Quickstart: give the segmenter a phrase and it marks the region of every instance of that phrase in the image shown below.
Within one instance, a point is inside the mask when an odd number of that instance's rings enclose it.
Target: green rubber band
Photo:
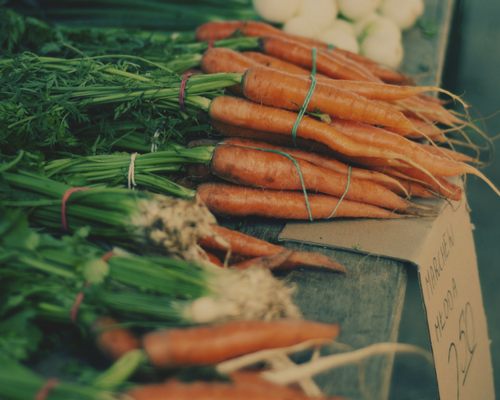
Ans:
[[[266,149],[256,147],[227,143],[222,142],[216,145],[227,145],[248,148],[268,152],[280,154],[285,156],[289,158],[295,165],[297,169],[301,183],[302,189],[304,196],[309,216],[310,221],[313,221],[312,213],[310,207],[306,189],[303,177],[300,167],[297,162],[293,157],[286,153],[278,150]]]
[[[348,173],[348,179],[346,188],[343,194],[339,200],[336,206],[331,214],[326,218],[328,219],[332,218],[335,213],[346,195],[350,185],[351,170],[351,166],[349,166]]]
[[[314,92],[316,85],[315,75],[316,73],[316,48],[312,47],[312,72],[310,77],[311,79],[311,85],[308,93],[300,110],[292,130],[292,135],[294,147],[298,147],[296,140],[296,132],[301,120],[307,109],[308,104]]]
[[[327,49],[330,50],[334,49],[336,47],[334,45],[330,43],[331,44],[329,44]]]

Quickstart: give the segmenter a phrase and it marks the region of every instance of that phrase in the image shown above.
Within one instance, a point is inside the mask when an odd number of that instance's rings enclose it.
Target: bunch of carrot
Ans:
[[[213,212],[225,215],[255,215],[292,219],[315,219],[345,216],[352,217],[398,218],[410,215],[431,215],[431,211],[410,202],[410,198],[442,198],[461,200],[462,188],[449,178],[466,174],[480,176],[500,196],[500,191],[480,172],[469,163],[477,163],[476,159],[435,144],[446,139],[444,126],[453,129],[469,124],[465,116],[459,116],[445,108],[442,101],[424,92],[442,92],[466,106],[457,96],[436,87],[414,85],[408,77],[347,52],[329,48],[326,44],[288,35],[266,24],[251,21],[206,23],[196,30],[197,39],[216,44],[218,40],[239,35],[254,37],[259,41],[261,52],[243,52],[214,46],[204,52],[200,65],[201,71],[206,74],[238,72],[242,74],[241,83],[227,89],[231,95],[213,98],[207,108],[214,130],[228,137],[239,137],[244,139],[225,139],[217,146],[210,164],[211,172],[231,184],[220,182],[204,183],[198,189],[198,194]],[[423,144],[413,139],[427,139],[431,144]]]

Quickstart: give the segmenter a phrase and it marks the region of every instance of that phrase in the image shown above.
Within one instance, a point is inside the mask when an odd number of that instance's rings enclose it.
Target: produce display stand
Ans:
[[[429,331],[433,347],[440,399],[494,398],[490,355],[470,222],[465,200],[457,204],[449,204],[441,200],[431,205],[444,209],[436,220],[378,221],[319,221],[300,223],[249,218],[238,220],[220,220],[221,224],[239,229],[246,233],[271,241],[279,240],[280,244],[303,251],[313,251],[333,257],[347,268],[348,276],[310,269],[295,270],[281,276],[296,286],[295,300],[306,318],[324,322],[341,324],[341,334],[337,341],[343,345],[322,348],[322,355],[365,347],[379,342],[397,342],[410,269],[419,269],[424,304],[430,322],[437,319],[437,323],[429,322]],[[418,27],[404,33],[405,60],[402,71],[417,79],[418,84],[440,86],[455,4],[455,0],[425,0],[425,19],[436,24],[437,30],[432,38],[425,38]],[[372,357],[361,365],[350,365],[317,375],[315,380],[326,394],[343,396],[352,399],[388,399],[390,390],[394,355]],[[457,288],[459,278],[467,283],[471,301],[465,301],[464,287]],[[436,295],[428,299],[424,297],[426,278]],[[446,334],[457,336],[455,341],[444,343]],[[478,387],[483,391],[480,397],[470,396]],[[443,273],[444,256],[448,262]],[[449,326],[459,323],[458,330]],[[439,260],[433,268],[431,260]],[[461,346],[465,346],[466,354],[462,353]],[[473,318],[471,304],[475,306]],[[446,298],[448,291],[452,297]],[[469,315],[469,322],[464,324]]]

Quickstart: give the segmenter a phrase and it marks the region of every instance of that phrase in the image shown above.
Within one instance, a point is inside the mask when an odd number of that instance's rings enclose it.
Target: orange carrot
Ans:
[[[316,74],[317,81],[322,83],[329,84],[342,89],[347,90],[369,99],[385,100],[387,101],[403,99],[430,91],[446,93],[452,97],[456,97],[446,90],[432,86],[407,86],[388,84],[381,82],[373,82],[333,79],[321,74]],[[298,75],[311,76],[311,71],[291,63],[269,55],[256,52],[243,52],[242,54],[248,59],[252,59],[260,64],[272,69],[276,69],[285,72]],[[249,68],[250,65],[245,66],[241,65],[242,68]]]
[[[219,22],[211,22],[200,25],[195,31],[196,41],[204,41],[219,40],[238,36],[257,37],[275,35],[279,35],[282,31],[266,23],[254,21],[223,21]]]
[[[212,212],[224,216],[259,216],[272,218],[304,220],[315,219],[325,219],[343,217],[366,218],[404,218],[409,216],[402,214],[396,214],[388,210],[368,204],[347,200],[339,201],[339,198],[333,196],[313,193],[308,195],[308,202],[310,210],[310,215],[303,192],[293,191],[263,189],[218,183],[207,183],[199,186],[196,193]]]
[[[418,145],[430,153],[444,158],[453,160],[459,162],[467,162],[474,163],[478,162],[478,160],[465,154],[443,147],[437,147],[433,145],[420,143],[417,142]]]
[[[210,122],[213,128],[218,132],[226,136],[233,137],[238,137],[252,139],[282,146],[293,147],[294,145],[293,139],[290,135],[264,131],[233,125],[217,120],[212,119]],[[300,148],[305,150],[322,154],[331,155],[333,151],[331,148],[322,143],[309,139],[305,139],[300,137],[296,137],[297,148]]]
[[[266,256],[258,257],[245,260],[231,265],[231,267],[236,268],[245,269],[249,268],[256,267],[267,269],[276,269],[286,262],[293,253],[294,251],[291,249],[285,249],[278,253]]]
[[[310,152],[314,152],[334,158],[345,163],[362,165],[368,167],[375,166],[379,167],[384,166],[404,167],[408,165],[394,160],[375,158],[348,156],[332,149],[324,144],[314,140],[296,137],[297,148],[303,149]],[[294,147],[293,138],[289,135],[271,132],[257,130],[240,126],[231,125],[227,123],[216,120],[211,120],[211,124],[217,132],[233,137],[237,137],[253,139],[281,146]]]
[[[434,180],[430,179],[427,175],[421,173],[417,170],[413,168],[395,168],[389,167],[383,168],[373,167],[391,176],[397,177],[412,182],[412,184],[416,183],[426,187],[434,193],[441,197],[457,201],[461,200],[463,191],[460,187],[453,183],[448,179],[444,177],[435,177],[438,181],[440,185],[436,184]]]
[[[208,111],[211,118],[220,121],[237,126],[283,134],[292,135],[297,118],[297,114],[292,112],[255,103],[247,100],[234,97],[220,96],[212,100]],[[421,168],[407,157],[388,150],[372,146],[368,146],[355,142],[328,124],[305,115],[301,120],[296,130],[296,135],[302,138],[315,140],[340,153],[351,156],[370,157],[403,161],[417,168]]]
[[[391,127],[402,134],[407,134],[415,131],[415,127],[405,118],[403,114],[389,107],[386,107],[350,92],[319,82],[315,87],[307,107],[307,111],[314,112],[318,110],[331,116],[371,124],[377,124]],[[298,110],[304,103],[310,91],[311,79],[304,77],[270,69],[259,65],[250,68],[245,72],[242,83],[242,91],[247,98],[259,103],[291,110]]]
[[[255,65],[255,61],[247,57],[241,53],[227,48],[219,47],[209,49],[204,52],[201,60],[200,67],[204,73],[218,73],[220,72],[229,73],[244,69],[250,68],[251,66]]]
[[[177,381],[170,381],[167,383],[142,385],[131,389],[126,392],[126,396],[135,400],[247,400],[312,400],[312,398],[303,393],[293,389],[266,381],[262,378],[259,380],[254,378],[251,383],[248,378],[243,382],[237,382],[233,383],[212,381],[208,382],[203,382],[199,381],[190,383],[184,383]],[[326,400],[342,400],[339,398],[321,397]]]
[[[416,127],[417,131],[410,133],[404,137],[415,139],[429,138],[435,142],[440,141],[446,140],[444,134],[439,127],[434,124],[415,117],[406,115],[406,118]]]
[[[254,147],[278,151],[309,162],[317,166],[329,169],[346,175],[350,173],[352,177],[363,179],[378,183],[385,182],[398,186],[400,184],[392,178],[376,171],[352,167],[349,171],[349,166],[332,157],[313,152],[291,147],[280,146],[261,141],[235,137],[225,139],[223,143],[250,147]],[[404,192],[404,188],[400,186],[400,189]],[[409,194],[405,193],[406,197]]]
[[[251,37],[280,36],[289,40],[297,42],[310,49],[315,47],[333,55],[340,55],[362,66],[369,74],[385,81],[397,84],[410,84],[414,82],[406,75],[379,65],[373,61],[361,55],[340,49],[335,47],[331,50],[329,44],[316,40],[289,34],[268,24],[255,21],[224,21],[222,22],[210,22],[200,26],[196,31],[196,37],[198,41],[202,41],[219,40],[230,37],[240,35]]]
[[[463,119],[459,118],[441,105],[436,103],[425,101],[418,97],[412,97],[396,101],[389,103],[392,107],[396,108],[406,115],[417,117],[429,122],[438,122],[449,126],[462,125],[466,123]],[[455,95],[454,98],[459,99]],[[466,108],[467,106],[463,103]]]
[[[350,176],[346,174],[318,166],[299,158],[293,160],[282,154],[247,147],[231,145],[219,145],[214,152],[211,164],[212,172],[219,177],[228,181],[241,185],[280,190],[300,190],[304,188],[309,191],[322,193],[340,197],[344,195],[346,199],[374,205],[399,212],[411,212],[412,203],[403,199],[387,189],[371,181]]]
[[[260,39],[262,51],[267,54],[295,64],[303,68],[309,69],[313,69],[313,56],[311,48],[300,43],[277,36],[264,37]],[[360,81],[379,81],[372,74],[360,69],[355,65],[346,64],[344,60],[333,56],[325,52],[317,52],[315,61],[316,71],[329,77],[339,79],[346,79]]]
[[[229,229],[215,224],[212,229],[221,237],[230,244],[232,256],[245,258],[267,256],[276,254],[282,252],[285,248],[234,230]],[[278,269],[286,269],[307,266],[329,269],[345,273],[345,268],[328,257],[318,253],[294,251],[283,264],[280,265]],[[226,253],[227,249],[225,248],[211,236],[205,236],[200,243],[201,247],[213,251]]]
[[[313,339],[324,339],[325,343],[337,337],[339,333],[339,326],[334,324],[327,324],[304,320],[292,320],[283,319],[271,321],[259,320],[235,321],[222,324],[189,328],[181,328],[151,332],[143,336],[143,347],[152,364],[159,367],[197,365],[212,365],[234,357],[262,350],[288,346]]]
[[[205,252],[208,257],[209,261],[216,265],[220,267],[222,267],[224,266],[220,259],[217,256],[210,252],[205,251]]]
[[[393,150],[405,155],[410,158],[436,176],[453,176],[465,173],[473,173],[474,168],[466,164],[436,156],[423,149],[417,144],[401,136],[373,126],[335,119],[331,121],[331,125],[352,139],[365,144]]]
[[[299,75],[303,75],[307,76],[311,75],[311,71],[307,69],[298,66],[294,64],[272,56],[265,54],[257,52],[243,52],[242,54],[248,58],[271,69],[275,69],[286,72]],[[321,74],[316,74],[317,78],[323,77],[328,78]]]
[[[415,81],[409,76],[400,72],[393,70],[377,64],[363,62],[364,67],[369,71],[375,76],[381,80],[386,83],[398,85],[415,85]],[[347,55],[348,58],[358,61],[352,54]]]
[[[96,335],[95,340],[97,345],[101,352],[112,360],[116,360],[128,352],[140,348],[140,341],[132,332],[125,328],[120,327],[114,328],[112,326],[120,323],[111,317],[98,317],[92,325],[92,330]]]
[[[408,196],[411,198],[436,198],[437,196],[432,193],[425,187],[418,183],[408,179],[404,179],[400,177],[393,176],[392,178],[398,181],[399,185],[395,185],[389,182],[379,182],[379,184],[391,190],[397,194],[401,196]],[[405,191],[401,190],[400,186],[404,187]]]

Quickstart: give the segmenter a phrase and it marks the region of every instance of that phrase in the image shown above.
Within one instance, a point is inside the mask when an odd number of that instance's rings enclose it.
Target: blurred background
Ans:
[[[495,115],[500,109],[500,28],[498,16],[500,12],[500,0],[460,0],[455,11],[445,72],[443,76],[443,87],[457,94],[462,94],[465,101],[473,106],[477,115],[483,117],[486,130],[491,138],[500,134],[500,114]],[[475,177],[467,177],[467,195],[471,211],[471,220],[475,227],[474,235],[483,300],[487,319],[493,364],[496,395],[500,398],[500,293],[498,286],[500,279],[500,200],[485,184]],[[410,365],[399,358],[396,362],[394,373],[394,385],[391,395],[391,400],[418,399],[437,399],[437,389],[434,376],[424,364],[417,361]],[[416,273],[410,273],[408,290],[400,333],[400,341],[412,343],[423,346],[429,346],[428,334],[422,324],[425,320],[420,304],[419,291]],[[491,165],[482,170],[496,186],[500,186],[500,161],[497,156]]]

